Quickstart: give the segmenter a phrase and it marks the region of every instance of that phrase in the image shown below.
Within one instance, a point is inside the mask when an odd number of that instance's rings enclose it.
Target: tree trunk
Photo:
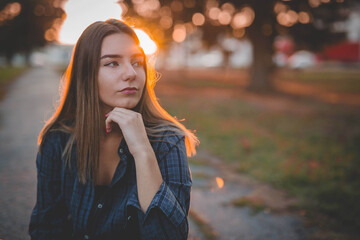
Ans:
[[[248,90],[257,91],[269,91],[273,90],[273,86],[271,80],[271,76],[273,71],[272,56],[272,42],[267,41],[264,39],[259,38],[255,38],[250,40],[253,44],[253,61],[250,72],[250,82],[247,88]]]
[[[272,9],[273,5],[272,1],[258,1],[253,1],[253,5],[255,13],[255,18],[253,24],[249,27],[248,31],[248,35],[252,43],[253,49],[253,61],[250,74],[250,82],[246,89],[253,91],[267,92],[274,90],[273,85],[271,80],[271,76],[274,68],[272,58],[273,53],[274,29],[273,23],[277,20],[271,19],[275,16],[267,9]],[[264,27],[270,28],[273,30],[270,34],[263,31]]]
[[[11,52],[7,52],[5,53],[6,65],[10,67],[13,65],[13,60],[12,62],[14,54],[10,53]]]

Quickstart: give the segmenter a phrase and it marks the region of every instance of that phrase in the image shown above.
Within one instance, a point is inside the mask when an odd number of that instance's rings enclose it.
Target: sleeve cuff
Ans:
[[[155,195],[146,212],[147,213],[143,213],[140,206],[137,195],[137,191],[133,191],[128,201],[127,205],[131,205],[138,209],[138,214],[139,224],[144,224],[155,207],[159,208],[172,223],[177,227],[183,220],[186,216],[186,214],[168,185],[164,180],[159,189]],[[183,184],[182,183],[183,187],[188,187]]]

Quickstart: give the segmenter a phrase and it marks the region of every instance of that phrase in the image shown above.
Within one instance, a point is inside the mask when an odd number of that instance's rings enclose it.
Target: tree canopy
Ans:
[[[58,31],[66,16],[65,13],[61,7],[61,5],[64,0],[2,0],[0,3],[0,55],[4,55],[9,62],[16,53],[22,53],[27,55],[35,48],[44,46],[47,42],[56,41]]]
[[[273,69],[272,62],[273,48],[275,37],[281,35],[289,36],[294,40],[297,49],[320,50],[324,45],[344,39],[345,34],[341,24],[348,16],[352,6],[359,2],[355,0],[236,0],[202,0],[198,1],[192,0],[124,0],[119,2],[125,11],[125,17],[129,17],[139,27],[148,28],[160,46],[165,46],[172,41],[181,42],[196,29],[201,29],[204,43],[209,46],[219,43],[217,39],[220,34],[239,38],[248,38],[252,43],[254,51],[251,82],[249,88],[256,90],[265,90],[271,88],[270,75]]]

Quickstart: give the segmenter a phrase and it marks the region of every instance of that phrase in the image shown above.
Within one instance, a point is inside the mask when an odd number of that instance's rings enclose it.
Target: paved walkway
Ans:
[[[9,240],[28,239],[27,230],[30,214],[36,200],[36,178],[35,159],[37,147],[36,140],[45,120],[51,115],[53,106],[58,98],[59,75],[53,70],[48,68],[34,68],[19,78],[11,86],[6,97],[0,104],[0,231],[0,239]],[[270,211],[263,211],[253,216],[249,208],[237,208],[228,204],[231,200],[254,192],[258,188],[247,180],[235,176],[217,166],[212,157],[206,155],[201,158],[206,158],[213,163],[209,166],[203,165],[191,165],[194,182],[192,193],[190,225],[190,238],[194,240],[221,239],[228,240],[233,239],[256,240],[264,239],[271,240],[296,240],[305,239],[308,232],[304,227],[300,218],[289,214],[275,214]],[[215,181],[216,177],[221,177],[225,182],[223,187],[219,188]],[[204,226],[212,231],[210,235],[204,231]]]
[[[51,108],[56,99],[58,89],[59,75],[50,69],[38,68],[34,68],[18,78],[10,87],[8,92],[4,99],[0,104],[0,202],[0,239],[8,240],[29,239],[27,235],[27,229],[31,211],[35,203],[36,195],[36,178],[35,159],[37,147],[37,137],[39,132],[44,124],[44,120],[50,116],[51,112]]]

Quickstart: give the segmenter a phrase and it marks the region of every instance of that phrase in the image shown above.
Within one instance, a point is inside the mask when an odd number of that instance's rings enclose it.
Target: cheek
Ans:
[[[106,98],[111,92],[112,86],[111,82],[106,79],[106,77],[102,76],[99,74],[98,82],[99,96],[101,100],[107,99]]]
[[[145,71],[140,71],[142,72],[138,73],[138,76],[141,76],[139,77],[141,84],[143,90],[145,89],[146,81],[146,76]]]

